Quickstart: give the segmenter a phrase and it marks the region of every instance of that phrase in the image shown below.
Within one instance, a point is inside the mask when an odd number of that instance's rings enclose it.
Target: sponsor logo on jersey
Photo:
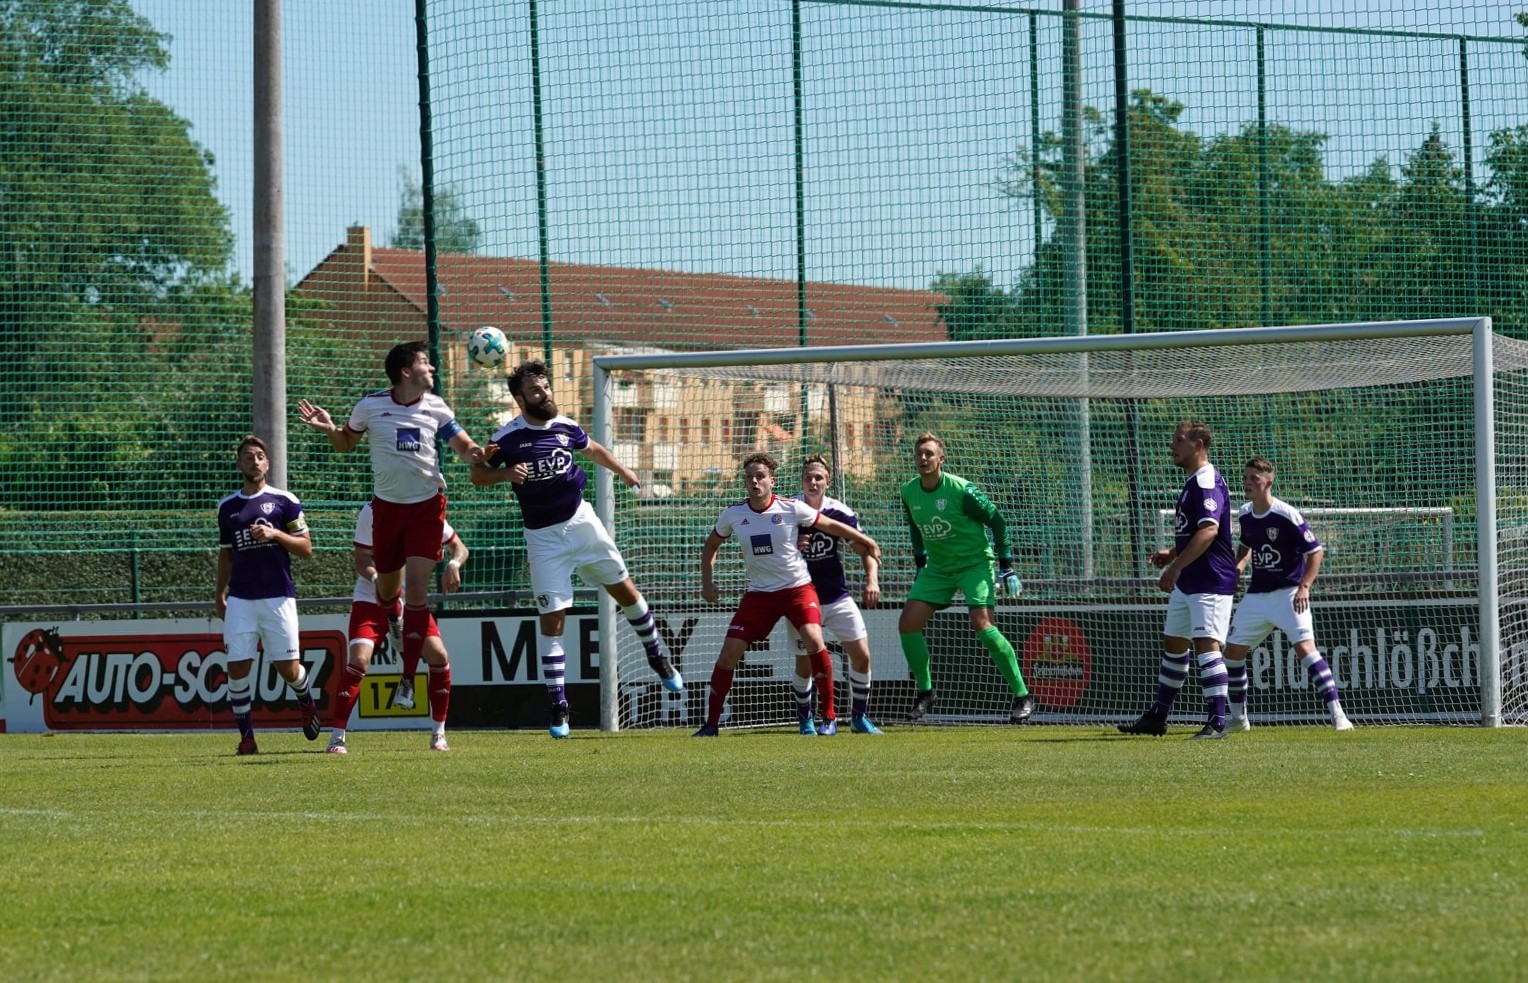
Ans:
[[[261,503],[260,508],[262,513],[266,515],[272,514],[276,508],[276,503],[269,501]]]
[[[777,514],[771,517],[771,523],[778,525],[783,523],[783,517]]]
[[[1279,530],[1275,527],[1269,527],[1266,532],[1267,537],[1270,542],[1276,540],[1279,534]]]
[[[420,427],[399,427],[396,433],[396,450],[412,453],[421,450],[422,444]]]
[[[1282,556],[1280,552],[1269,544],[1263,544],[1253,554],[1253,561],[1256,569],[1269,570],[1275,570],[1280,568],[1282,561]]]
[[[1206,498],[1203,503],[1204,511],[1214,513],[1217,507],[1216,502],[1212,499]]]
[[[935,502],[937,510],[944,511],[947,506],[947,500],[944,498],[938,498]]]
[[[923,534],[926,539],[941,540],[948,537],[953,530],[953,524],[937,516],[923,526]]]
[[[548,480],[568,473],[573,467],[573,457],[567,450],[555,450],[544,458],[531,463],[527,481],[539,481]]]
[[[834,555],[837,542],[836,538],[820,532],[813,532],[809,536],[805,553],[806,558],[810,561],[820,560]]]
[[[262,526],[268,528],[273,528],[270,523],[262,518],[258,518],[252,522],[250,526],[235,531],[233,548],[237,551],[270,547],[277,545],[272,541],[258,541],[253,538],[252,531],[255,526]]]
[[[774,550],[772,537],[767,534],[758,534],[750,537],[750,541],[752,549],[752,554],[756,556],[773,554]]]
[[[569,445],[569,439],[567,435],[562,433],[555,435],[560,444],[565,447]]]

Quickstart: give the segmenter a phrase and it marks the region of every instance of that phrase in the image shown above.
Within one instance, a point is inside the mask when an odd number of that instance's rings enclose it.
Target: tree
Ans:
[[[945,301],[936,305],[936,311],[947,330],[950,341],[960,341],[1020,337],[1025,328],[1008,293],[995,285],[983,270],[965,274],[941,274],[932,284],[933,291],[946,297]]]
[[[136,75],[168,64],[167,40],[125,0],[0,0],[0,337],[19,393],[0,407],[0,498],[13,508],[80,508],[161,501],[213,438],[193,414],[206,404],[164,398],[191,362],[248,336],[248,295],[228,270],[233,240],[226,211],[214,195],[213,157],[191,139],[187,122],[145,94]],[[215,398],[227,399],[227,367]],[[133,499],[143,479],[149,495]]]
[[[441,252],[471,254],[477,251],[480,240],[479,224],[468,215],[453,184],[435,188],[432,200],[437,251]],[[415,182],[405,168],[399,168],[402,187],[397,218],[397,229],[390,242],[391,248],[423,250],[425,246],[423,188]]]

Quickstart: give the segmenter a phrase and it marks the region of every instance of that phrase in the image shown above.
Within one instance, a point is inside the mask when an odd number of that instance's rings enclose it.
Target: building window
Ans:
[[[710,445],[712,441],[712,425],[710,417],[701,419],[701,441],[702,445]]]
[[[669,440],[669,418],[665,417],[658,417],[654,438],[655,442],[660,443],[667,443]]]
[[[844,432],[845,444],[846,448],[853,448],[855,445],[855,425],[851,422],[844,425]]]
[[[677,442],[683,445],[689,444],[690,438],[690,422],[688,418],[680,418],[678,425],[678,431]]]
[[[646,434],[646,410],[627,408],[616,408],[614,416],[615,439],[622,442],[645,443],[647,439]]]

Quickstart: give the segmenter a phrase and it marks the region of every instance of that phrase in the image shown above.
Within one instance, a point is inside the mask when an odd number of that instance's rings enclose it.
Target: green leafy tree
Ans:
[[[450,184],[435,189],[432,199],[437,250],[441,252],[475,254],[481,241],[479,224],[467,214],[457,189]],[[425,245],[423,187],[413,180],[406,169],[399,169],[403,187],[396,221],[398,227],[390,243],[392,248],[423,250]]]
[[[132,501],[150,484],[152,502],[189,470],[184,464],[207,448],[209,431],[188,414],[204,405],[172,397],[183,370],[248,336],[248,296],[229,271],[233,239],[226,210],[214,196],[213,157],[190,138],[188,123],[145,93],[137,76],[168,65],[167,39],[124,0],[0,0],[0,340],[8,354],[6,373],[21,396],[0,408],[0,497],[11,507],[49,508],[110,507]],[[222,398],[237,387],[223,362]]]

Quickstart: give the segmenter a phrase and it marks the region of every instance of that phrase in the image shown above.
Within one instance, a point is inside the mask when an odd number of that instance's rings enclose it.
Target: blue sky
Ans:
[[[552,257],[560,260],[789,278],[795,269],[788,4],[782,0],[591,2],[541,0]],[[936,274],[982,268],[1006,285],[1023,269],[1034,240],[1028,206],[1002,198],[993,188],[1007,154],[1030,139],[1026,18],[979,12],[922,13],[808,3],[805,8],[808,271],[812,279],[924,288]],[[392,236],[402,178],[419,176],[415,30],[410,0],[289,1],[283,4],[288,266],[295,281],[344,239],[346,225],[368,224],[382,245]],[[460,54],[434,60],[437,176],[454,184],[483,230],[483,253],[534,257],[537,246],[525,4],[441,0],[432,6],[432,36]],[[1327,162],[1333,177],[1351,173],[1383,154],[1396,165],[1436,121],[1456,150],[1460,142],[1455,42],[1409,42],[1270,31],[1270,111],[1276,121],[1329,133]],[[252,21],[250,4],[199,0],[133,0],[136,9],[172,37],[170,70],[144,79],[147,89],[190,121],[194,138],[216,155],[220,194],[233,215],[239,273],[250,277]],[[1254,118],[1253,32],[1141,24],[1131,28],[1131,81],[1185,103],[1184,125],[1206,136],[1234,130]],[[1520,37],[1513,4],[1255,3],[1163,0],[1127,5],[1133,14]],[[1519,122],[1528,98],[1528,63],[1517,46],[1480,44],[1470,54],[1478,161],[1488,131]],[[1109,25],[1094,21],[1085,32],[1087,102],[1105,108],[1112,103]],[[1042,130],[1059,127],[1059,20],[1040,17]],[[1085,12],[1107,12],[1108,0],[1084,0]]]

